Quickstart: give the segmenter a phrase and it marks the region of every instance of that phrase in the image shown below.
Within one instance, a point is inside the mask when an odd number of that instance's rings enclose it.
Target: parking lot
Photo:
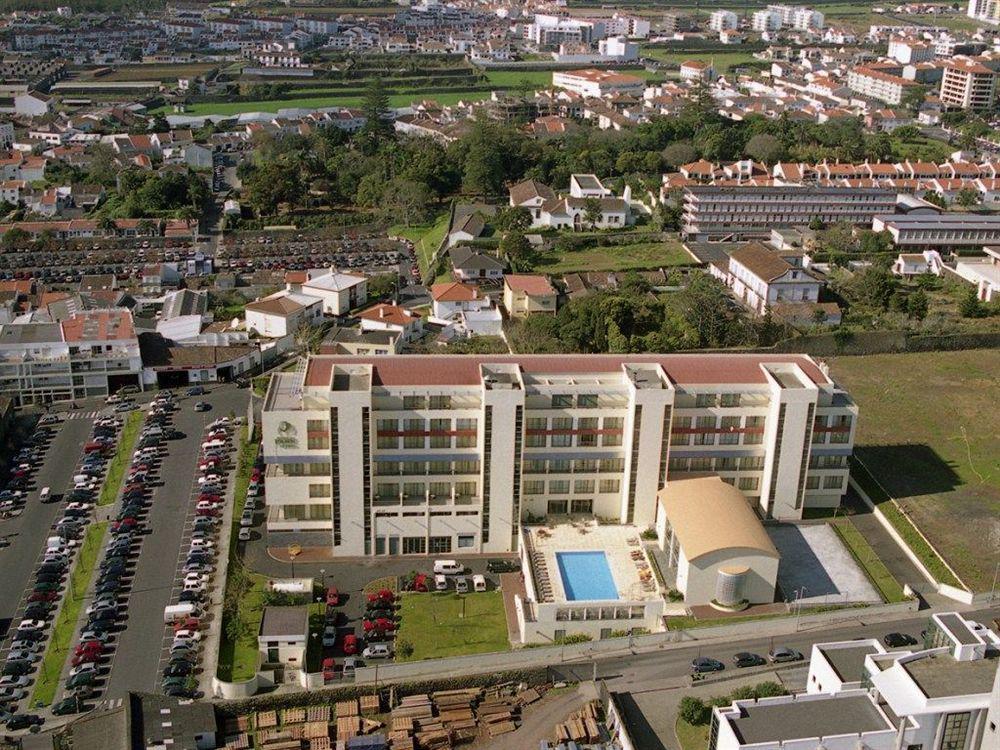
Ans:
[[[162,653],[160,647],[164,632],[164,608],[170,603],[176,582],[177,563],[189,526],[188,515],[203,431],[208,423],[231,412],[244,415],[248,397],[247,392],[230,385],[218,385],[206,395],[195,397],[178,396],[178,408],[173,417],[173,427],[185,434],[183,439],[170,441],[159,468],[160,481],[152,489],[146,525],[150,532],[144,536],[136,565],[128,611],[127,627],[121,632],[105,693],[110,698],[121,697],[134,690],[146,692],[159,690],[159,670]],[[211,410],[199,413],[193,409],[197,400],[211,403]]]

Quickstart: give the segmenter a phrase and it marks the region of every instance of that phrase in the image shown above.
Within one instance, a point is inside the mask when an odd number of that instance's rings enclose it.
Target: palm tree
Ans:
[[[106,215],[99,218],[97,222],[97,229],[107,235],[112,235],[117,236],[118,230],[118,226],[116,220]]]

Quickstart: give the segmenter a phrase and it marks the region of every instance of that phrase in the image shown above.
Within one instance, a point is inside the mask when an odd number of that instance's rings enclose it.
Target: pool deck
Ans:
[[[532,548],[544,567],[551,589],[551,599],[545,599],[559,603],[578,603],[584,600],[570,600],[566,595],[556,556],[556,552],[603,552],[618,592],[618,599],[625,601],[646,601],[661,598],[645,552],[639,536],[640,530],[634,526],[618,525],[600,525],[593,521],[578,521],[551,525],[526,527]],[[643,582],[641,571],[646,571],[651,584]],[[632,556],[633,551],[641,553],[641,559],[635,560]],[[536,568],[536,579],[540,572]]]

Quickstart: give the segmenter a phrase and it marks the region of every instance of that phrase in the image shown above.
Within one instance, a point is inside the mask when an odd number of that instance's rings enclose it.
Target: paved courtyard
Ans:
[[[881,602],[880,596],[850,553],[837,536],[835,531],[826,524],[806,525],[781,524],[767,527],[767,531],[781,556],[778,573],[778,583],[785,597],[790,600],[801,597],[802,601],[809,604],[828,604],[858,602]],[[804,594],[795,593],[804,590]]]

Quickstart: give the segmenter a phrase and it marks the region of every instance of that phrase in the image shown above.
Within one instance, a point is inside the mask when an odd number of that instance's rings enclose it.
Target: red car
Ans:
[[[358,649],[358,643],[357,636],[353,633],[348,633],[342,636],[341,649],[344,654],[348,656],[356,654]]]
[[[77,645],[74,650],[74,655],[78,656],[86,654],[99,654],[103,653],[103,644],[98,641],[86,641]]]
[[[131,483],[126,486],[124,490],[124,494],[128,494],[130,492],[145,492],[145,485],[140,482],[136,483]]]
[[[412,590],[416,592],[428,592],[427,575],[420,573],[415,576],[411,585]]]
[[[372,631],[380,633],[390,633],[395,631],[395,625],[392,621],[385,618],[378,618],[375,620],[363,620],[363,628],[367,634]]]
[[[30,594],[27,600],[29,602],[49,602],[57,600],[59,596],[58,592],[52,591],[47,591],[43,592],[39,591],[40,592],[34,592]]]
[[[326,595],[326,606],[331,607],[337,607],[340,603],[340,597],[338,589],[332,586],[327,588]]]
[[[178,621],[173,624],[174,633],[181,630],[198,630],[200,626],[200,622],[198,618],[193,617],[189,617],[185,619]]]
[[[218,495],[206,493],[199,495],[198,502],[220,503],[224,500]]]
[[[206,517],[216,517],[220,516],[219,511],[213,508],[209,508],[205,509],[196,510],[196,515]]]
[[[117,531],[123,529],[137,527],[138,521],[133,517],[127,517],[119,521],[112,522],[112,531]]]
[[[88,652],[78,655],[74,655],[71,660],[71,665],[75,667],[87,663],[92,663],[97,662],[100,658],[101,654],[96,652]]]
[[[323,659],[322,664],[323,680],[331,680],[336,678],[337,674],[335,659],[331,657]]]

